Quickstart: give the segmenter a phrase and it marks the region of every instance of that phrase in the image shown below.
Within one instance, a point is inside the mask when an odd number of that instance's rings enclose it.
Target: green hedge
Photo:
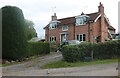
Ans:
[[[22,10],[20,8],[13,6],[4,6],[6,7],[2,7],[1,11],[2,9],[2,59],[9,59],[7,60],[11,59],[13,60],[17,59],[21,59],[26,56],[27,48],[27,39],[25,31],[24,27],[25,28],[24,16]]]
[[[50,53],[50,47],[49,43],[41,42],[29,42],[28,49],[29,47],[28,55],[31,56],[35,55],[46,54]]]
[[[50,50],[49,43],[35,42],[37,43],[28,43],[27,41],[26,26],[24,16],[22,10],[20,8],[13,6],[6,6],[1,8],[2,12],[2,59],[14,60],[19,59],[17,60],[22,60],[26,57],[31,55],[46,54],[50,52]]]
[[[103,43],[94,44],[90,43],[85,43],[78,45],[68,45],[63,47],[62,52],[63,58],[65,61],[72,62],[80,61],[84,61],[84,58],[87,57],[91,57],[91,52],[93,49],[93,53],[94,59],[107,59],[114,58],[118,57],[116,56],[120,54],[117,53],[120,53],[120,40],[116,41],[112,41]]]
[[[120,53],[120,40],[116,40],[118,41],[111,41],[103,43],[95,44],[93,49],[94,53],[94,58],[99,59],[105,59],[116,58],[119,54],[117,53]]]

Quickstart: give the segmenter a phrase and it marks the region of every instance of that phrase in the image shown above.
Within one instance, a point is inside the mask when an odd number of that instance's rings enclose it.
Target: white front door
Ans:
[[[61,34],[61,42],[65,41],[66,40],[67,40],[66,34]]]

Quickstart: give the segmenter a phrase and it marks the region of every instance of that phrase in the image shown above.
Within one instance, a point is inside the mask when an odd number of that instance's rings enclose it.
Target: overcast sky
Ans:
[[[44,36],[44,31],[43,27],[44,27],[48,24],[51,19],[51,17],[55,11],[57,15],[57,17],[58,19],[63,18],[74,16],[80,15],[81,13],[82,12],[87,13],[85,14],[96,12],[98,11],[98,8],[99,2],[102,2],[103,6],[104,4],[105,12],[106,16],[109,18],[111,25],[115,28],[116,28],[117,31],[116,32],[118,31],[118,4],[119,0],[93,0],[95,1],[91,0],[0,0],[0,7],[2,7],[6,5],[16,6],[20,8],[21,9],[22,9],[25,19],[28,19],[34,22],[36,31],[37,31],[38,35],[38,37]]]

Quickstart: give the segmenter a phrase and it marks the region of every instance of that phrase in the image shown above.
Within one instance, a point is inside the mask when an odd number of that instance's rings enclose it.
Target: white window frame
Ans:
[[[49,28],[52,29],[56,29],[57,27],[57,22],[52,22],[49,24]]]
[[[76,26],[81,25],[86,25],[87,21],[87,17],[90,17],[86,15],[82,15],[75,17],[76,19],[76,24],[75,22]],[[80,22],[78,23],[77,21],[78,21]],[[80,23],[81,22],[82,20],[82,23]]]
[[[68,29],[68,27],[69,26],[65,25],[63,27],[62,25],[62,31],[67,31]],[[64,29],[65,26],[66,26],[67,26],[67,29]]]
[[[86,40],[86,34],[79,34],[77,35],[76,36],[76,40],[78,40],[81,42],[83,42],[83,35],[85,35],[85,42]],[[80,36],[82,36],[82,37],[81,41],[80,41]],[[78,39],[77,38],[77,36],[79,36]]]
[[[55,40],[56,37],[55,36],[51,36],[49,39],[50,42],[56,42],[56,38]],[[52,40],[52,38],[53,38],[53,39]]]

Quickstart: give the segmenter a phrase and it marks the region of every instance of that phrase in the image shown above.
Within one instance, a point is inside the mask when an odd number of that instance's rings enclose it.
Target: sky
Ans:
[[[20,8],[21,9],[22,9],[25,19],[27,19],[33,21],[35,25],[34,24],[34,28],[35,28],[39,38],[44,36],[45,34],[45,32],[43,28],[51,21],[51,16],[55,13],[57,14],[57,18],[59,19],[69,17],[80,15],[83,11],[86,14],[97,12],[98,12],[98,8],[100,1],[103,4],[105,12],[105,15],[108,17],[111,24],[116,30],[116,34],[118,31],[118,4],[119,0],[93,0],[95,1],[91,0],[0,0],[0,8],[7,5],[16,6]]]

